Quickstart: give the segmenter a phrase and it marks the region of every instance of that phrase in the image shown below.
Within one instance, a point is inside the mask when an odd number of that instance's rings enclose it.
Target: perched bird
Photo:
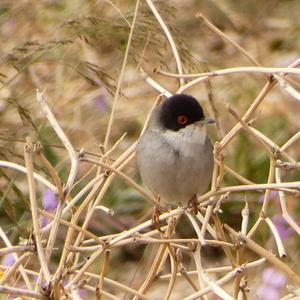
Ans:
[[[214,120],[205,117],[201,106],[195,98],[189,95],[181,94],[176,94],[161,102],[154,110],[149,121],[148,126],[138,142],[137,149],[137,162],[142,180],[147,187],[160,199],[160,203],[164,205],[185,205],[199,194],[204,193],[211,181],[213,168],[213,148],[206,132],[206,124],[210,123],[214,123]]]

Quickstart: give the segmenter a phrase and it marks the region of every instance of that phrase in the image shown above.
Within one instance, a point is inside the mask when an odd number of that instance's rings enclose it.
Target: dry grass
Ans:
[[[1,96],[1,139],[0,150],[1,200],[3,220],[0,225],[1,256],[13,255],[13,264],[1,264],[0,292],[5,300],[9,295],[18,299],[163,299],[254,299],[259,283],[258,274],[270,265],[286,277],[286,284],[280,288],[281,299],[298,299],[300,282],[298,247],[300,231],[297,202],[299,195],[299,142],[300,134],[297,114],[299,110],[299,56],[294,55],[293,45],[283,51],[291,60],[276,66],[274,53],[265,50],[257,33],[257,55],[252,54],[253,40],[248,44],[242,39],[251,19],[244,19],[225,1],[220,1],[217,8],[232,30],[219,29],[203,14],[187,10],[184,4],[175,3],[172,9],[165,1],[137,1],[126,15],[127,2],[117,7],[108,1],[92,2],[81,7],[86,14],[76,16],[78,8],[71,5],[67,9],[56,2],[7,5],[8,13],[1,18],[6,27],[2,33],[14,31],[17,39],[9,40],[1,56],[3,64]],[[211,190],[199,197],[199,211],[196,216],[184,206],[161,214],[162,232],[153,229],[149,212],[154,199],[135,176],[134,160],[136,142],[140,133],[139,125],[159,94],[169,95],[176,93],[192,93],[208,99],[206,108],[216,120],[214,155],[215,161]],[[202,32],[202,45],[190,37],[186,39],[175,27],[176,5],[183,18],[195,19],[190,33]],[[24,11],[29,15],[41,11],[31,25],[47,22],[47,26],[37,26],[35,34],[25,25],[22,34],[8,26],[16,16],[15,27],[25,20]],[[42,208],[43,193],[46,189],[54,192],[58,200],[57,207],[51,211]],[[270,4],[260,11],[265,20],[256,27],[288,26],[266,16],[273,8]],[[292,233],[291,238],[283,238],[273,216],[281,216]],[[203,56],[190,52],[188,45],[193,45]],[[41,226],[42,217],[49,219],[48,225]],[[101,16],[94,16],[93,11],[103,11]],[[290,11],[282,4],[279,11]],[[22,35],[31,37],[25,41]]]

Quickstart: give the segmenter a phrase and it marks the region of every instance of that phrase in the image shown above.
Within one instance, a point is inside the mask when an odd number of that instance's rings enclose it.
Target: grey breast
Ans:
[[[207,188],[211,179],[213,160],[211,148],[211,143],[207,137],[205,144],[193,145],[193,151],[186,152],[174,149],[157,131],[147,130],[140,139],[137,148],[137,162],[142,179],[145,185],[154,193],[161,196],[162,202],[178,204],[180,202],[184,204],[191,199],[193,195],[203,193]],[[210,148],[209,152],[205,150]]]

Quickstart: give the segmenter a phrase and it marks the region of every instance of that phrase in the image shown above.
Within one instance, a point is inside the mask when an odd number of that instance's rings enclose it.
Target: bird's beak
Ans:
[[[208,117],[204,119],[204,122],[207,124],[213,124],[217,122],[212,118]]]
[[[209,117],[208,117],[204,118],[204,119],[197,122],[196,121],[196,125],[200,126],[203,125],[210,124],[214,124],[215,122],[215,120]]]

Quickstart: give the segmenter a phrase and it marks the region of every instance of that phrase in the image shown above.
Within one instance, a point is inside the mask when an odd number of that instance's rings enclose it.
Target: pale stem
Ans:
[[[206,286],[205,282],[203,278],[203,269],[201,259],[201,245],[197,246],[192,253],[193,257],[196,268],[197,276],[200,289],[202,289]],[[204,297],[202,298],[206,299],[208,298]]]
[[[174,40],[168,28],[164,22],[156,8],[153,3],[152,0],[146,0],[147,3],[149,7],[152,11],[163,30],[170,44],[176,63],[178,72],[181,73],[183,73],[183,69],[180,57]],[[184,84],[184,80],[182,79],[180,79],[180,85],[182,85]]]
[[[190,213],[186,210],[185,213],[188,218],[190,221],[197,235],[201,245],[205,245],[205,243],[204,236],[203,236],[198,224],[196,220],[195,219],[194,215]]]
[[[290,96],[294,98],[299,101],[300,101],[300,93],[286,81],[283,77],[275,75],[274,76],[279,84],[279,86],[282,90],[284,92]]]
[[[196,78],[195,80],[199,79],[201,82],[200,78],[203,80],[213,77],[228,75],[244,73],[249,74],[249,73],[260,74],[267,74],[271,75],[278,74],[280,75],[285,74],[289,74],[300,75],[300,68],[286,67],[235,67],[233,68],[229,68],[211,71],[210,72],[194,73],[195,74],[172,73],[156,69],[156,73],[169,77],[178,78],[182,78],[191,79]]]
[[[266,217],[264,220],[268,225],[273,235],[277,246],[278,252],[280,257],[285,257],[286,255],[286,254],[283,243],[281,239],[277,229],[273,222],[272,221],[269,217]]]
[[[272,183],[268,183],[249,185],[240,185],[221,188],[214,192],[212,191],[206,193],[199,197],[198,202],[199,200],[199,203],[203,202],[210,197],[215,194],[217,195],[226,193],[231,192],[255,191],[256,191],[268,189],[281,191],[280,190],[283,188],[299,189],[300,187],[300,181],[296,181],[297,182]]]
[[[0,280],[0,285],[4,285],[8,279],[12,278],[14,275],[16,271],[24,262],[26,260],[34,253],[31,252],[26,252],[11,266],[10,266],[2,276]]]
[[[174,253],[173,249],[171,248],[169,244],[159,246],[159,252],[158,250],[156,255],[145,280],[141,286],[139,290],[140,293],[146,293],[147,291],[153,283],[155,278],[161,271],[163,269],[166,262],[167,258],[171,255],[175,256]],[[167,223],[167,227],[165,233],[166,234],[160,233],[161,237],[167,238],[167,239],[173,236],[175,231],[175,227],[177,222],[177,219],[175,215],[174,217],[172,217],[168,218]],[[172,274],[166,296],[164,297],[168,297],[169,288],[174,282],[174,275],[176,275],[176,273],[172,272]]]
[[[245,201],[245,207],[243,209],[241,215],[242,213],[242,220],[241,231],[243,234],[247,234],[247,231],[249,219],[249,206],[247,201]]]
[[[260,256],[265,257],[269,262],[282,271],[287,274],[288,277],[293,281],[299,285],[300,283],[300,278],[298,274],[293,271],[290,267],[283,262],[261,246],[241,233],[239,233],[234,230],[229,226],[225,223],[224,227],[228,232],[236,238],[243,242],[245,246]]]
[[[111,171],[120,177],[129,185],[133,188],[154,205],[156,205],[160,206],[160,205],[153,196],[147,193],[141,186],[136,183],[129,177],[125,174],[117,169],[101,161],[92,159],[90,158],[81,158],[80,160],[84,162],[93,163],[93,164],[101,166]]]
[[[153,79],[149,76],[148,75],[142,68],[140,68],[140,72],[142,77],[146,80],[146,82],[156,90],[163,95],[168,98],[172,96],[172,93],[171,93],[163,87]]]
[[[103,0],[108,3],[118,12],[121,17],[127,24],[130,29],[132,25],[130,23],[122,12],[112,1],[108,0]]]
[[[15,163],[0,160],[0,167],[4,167],[16,170],[25,174],[27,174],[27,170],[25,167]],[[34,172],[33,174],[34,178],[35,179],[44,185],[51,190],[56,193],[57,191],[57,190],[56,186],[55,186],[40,175]]]
[[[106,250],[104,253],[104,257],[103,261],[102,268],[98,281],[96,291],[97,300],[101,300],[102,296],[104,280],[104,277],[107,272],[109,264],[110,250]]]
[[[228,36],[220,30],[207,19],[202,13],[198,12],[196,15],[196,17],[204,21],[205,24],[214,32],[218,35],[224,40],[230,43],[239,51],[244,55],[252,62],[256,65],[260,67],[260,63],[255,59],[244,49],[240,46]]]
[[[171,269],[171,275],[169,283],[168,288],[165,295],[164,300],[168,300],[170,298],[172,291],[174,287],[177,276],[176,276],[178,268],[178,264],[175,257],[174,249],[173,249],[171,244],[167,244],[168,250],[169,250],[169,254]]]
[[[294,143],[300,138],[300,131],[298,131],[295,135],[290,138],[285,144],[280,147],[280,152],[284,152],[285,151]]]
[[[222,299],[227,300],[234,300],[234,298],[232,297],[216,283],[212,280],[206,272],[201,272],[203,273],[202,275],[206,286],[208,286],[211,290],[213,292]]]
[[[48,300],[49,298],[37,292],[31,291],[16,287],[15,286],[13,287],[8,286],[0,285],[0,293],[12,295],[17,296],[23,297],[29,297],[35,299]]]
[[[44,98],[44,92],[39,92],[37,89],[36,94],[36,98],[37,100],[40,104],[50,124],[60,140],[61,140],[63,144],[68,152],[71,162],[71,166],[68,178],[65,187],[65,195],[68,195],[70,192],[74,183],[77,172],[78,164],[78,160],[77,155],[71,143],[62,129],[58,123],[54,115],[46,102]],[[59,200],[62,201],[62,199]]]
[[[209,232],[214,238],[215,239],[217,240],[217,235],[215,231],[212,226],[208,223],[207,225],[207,229]],[[197,215],[196,216],[199,221],[203,224],[205,220],[204,219],[204,218],[200,212],[198,211]]]
[[[219,279],[215,282],[215,285],[219,286],[219,287],[225,284],[238,276],[244,271],[245,267],[244,265],[232,270],[232,266],[231,269],[232,271],[228,273],[223,277]],[[208,293],[212,290],[210,286],[206,286],[206,287],[199,291],[183,299],[184,300],[195,300],[199,297]]]
[[[280,191],[279,190],[279,195],[280,203],[282,211],[282,215],[283,217],[290,226],[295,230],[298,235],[300,235],[300,228],[299,226],[293,219],[290,215],[287,208],[286,200],[284,192]],[[281,183],[281,170],[280,168],[276,168],[276,181],[277,183]],[[280,162],[279,160],[276,162]]]
[[[113,123],[117,106],[118,102],[119,95],[121,88],[122,83],[125,70],[127,63],[129,52],[131,45],[133,34],[135,27],[139,6],[140,0],[137,0],[136,2],[133,20],[130,29],[129,38],[128,36],[127,44],[123,61],[120,73],[117,84],[110,116],[108,124],[105,138],[104,143],[104,151],[106,152],[108,145],[111,133]]]
[[[246,270],[259,267],[266,262],[266,258],[262,258],[255,261],[247,263],[242,265],[243,268],[241,268],[241,266],[236,269],[238,270]],[[221,267],[211,268],[205,269],[205,272],[210,273],[221,273],[228,272],[232,271],[232,266],[225,266]],[[158,278],[163,279],[169,279],[171,275],[172,274],[165,274],[167,275],[162,275]],[[194,276],[198,275],[197,271],[188,271],[187,274],[190,275]],[[176,275],[178,276],[182,276],[181,272]]]
[[[33,225],[34,232],[34,236],[36,244],[38,256],[41,267],[42,272],[48,285],[51,279],[50,271],[49,271],[42,243],[39,220],[38,210],[38,206],[36,196],[36,188],[34,179],[33,174],[33,146],[30,138],[27,136],[27,141],[24,150],[25,165],[27,169],[27,175],[29,191],[29,194],[31,210]],[[38,286],[36,286],[37,291]]]
[[[77,204],[84,195],[96,185],[101,184],[101,183],[103,179],[103,174],[99,174],[83,187],[80,191],[66,206],[63,210],[62,217],[66,215],[71,209],[73,207]],[[43,228],[42,227],[41,232],[47,232],[53,225],[53,221],[52,221]]]
[[[149,220],[137,226],[126,231],[122,232],[110,241],[108,246],[110,246],[114,245],[123,240],[135,234],[152,226],[152,224],[151,220]],[[97,250],[82,267],[78,273],[73,279],[72,281],[67,284],[65,288],[68,289],[72,285],[80,280],[84,273],[87,269],[102,252],[104,248],[100,248],[102,249]],[[178,208],[168,213],[163,214],[159,216],[159,220],[162,221],[174,216],[183,214],[184,213],[184,209],[182,208]]]
[[[34,251],[34,247],[33,245],[29,245],[27,246],[16,246],[1,248],[0,251],[0,256],[7,255],[7,254],[24,252],[28,251],[32,252]],[[0,235],[1,237],[1,233]]]
[[[216,191],[216,190],[218,186],[218,176],[220,176],[222,172],[221,169],[223,170],[222,165],[223,167],[223,161],[221,158],[221,150],[218,142],[216,142],[214,146],[213,154],[214,158],[214,160],[218,159],[220,160],[220,164],[214,164],[213,170],[211,187],[211,191]],[[206,211],[203,223],[201,230],[201,236],[204,238],[206,231],[213,209],[213,205],[208,205],[206,209]],[[212,196],[209,201],[214,201],[215,197],[216,196]]]
[[[125,292],[128,293],[135,295],[144,300],[151,300],[146,296],[144,295],[139,293],[135,290],[125,285],[111,279],[106,277],[103,278],[103,279],[106,284],[113,288],[115,288]],[[94,279],[99,280],[100,276],[100,275],[89,272],[85,272],[85,275],[89,277]],[[77,269],[74,273],[78,273]]]

